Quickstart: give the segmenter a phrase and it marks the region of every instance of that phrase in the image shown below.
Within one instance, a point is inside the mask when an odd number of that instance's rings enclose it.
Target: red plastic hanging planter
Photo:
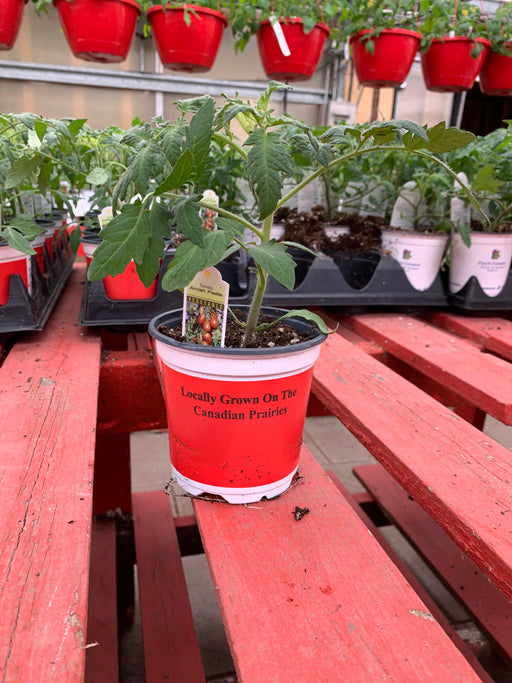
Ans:
[[[18,35],[21,24],[24,5],[29,0],[0,0],[0,50],[8,50],[12,49]]]
[[[213,9],[190,5],[185,5],[179,8],[164,8],[160,4],[147,10],[146,14],[151,26],[153,36],[157,50],[164,67],[177,71],[194,72],[204,72],[211,69],[216,58],[223,34],[228,22],[222,12]],[[185,20],[185,10],[190,20],[189,26]]]
[[[442,92],[461,92],[471,89],[481,69],[490,46],[490,41],[482,38],[471,39],[463,36],[454,36],[441,39],[433,39],[431,45],[425,53],[421,55],[422,72],[426,88],[431,91]],[[471,54],[475,47],[475,43],[482,44],[482,49],[477,57],[472,57]]]
[[[479,81],[480,88],[483,94],[494,96],[508,96],[512,95],[512,42],[506,45],[509,54],[505,55],[492,51],[488,52],[480,72]]]
[[[367,41],[363,39],[371,30],[362,31],[350,37],[350,44],[354,66],[357,78],[361,85],[375,88],[390,87],[398,87],[404,82],[411,68],[421,40],[421,35],[411,30],[397,28],[382,30],[377,37],[371,38],[374,45],[373,54],[366,49]]]
[[[126,59],[135,31],[137,19],[141,10],[139,4],[133,0],[52,0],[58,12],[61,25],[66,39],[75,57],[88,61],[108,63],[122,62]]]
[[[265,73],[270,78],[285,81],[295,81],[306,80],[312,77],[319,63],[325,43],[330,31],[327,25],[319,23],[309,32],[305,34],[301,18],[291,18],[279,22],[281,26],[291,54],[287,56],[283,54],[275,33],[269,20],[263,21],[256,35],[260,56]]]

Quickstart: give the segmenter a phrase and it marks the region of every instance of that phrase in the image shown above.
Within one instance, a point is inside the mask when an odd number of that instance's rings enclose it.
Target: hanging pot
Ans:
[[[9,246],[1,240],[0,245],[0,307],[8,303],[9,295],[10,279],[11,275],[19,274],[21,277],[30,294],[31,288],[31,257]]]
[[[0,0],[0,50],[10,50],[13,46],[18,35],[22,20],[24,5],[29,0]]]
[[[454,236],[451,253],[451,263],[449,271],[449,292],[454,293],[459,292],[472,276],[476,277],[484,293],[490,297],[495,297],[501,292],[508,278],[512,260],[512,233],[494,233],[472,232],[470,235],[471,243],[469,247],[465,245],[457,232]]]
[[[502,96],[506,97],[512,95],[512,43],[507,43],[508,54],[504,55],[493,51],[488,52],[484,62],[480,73],[479,82],[480,89],[483,94],[494,96]]]
[[[137,19],[140,13],[140,5],[134,0],[52,0],[58,12],[61,25],[67,41],[75,57],[83,60],[107,63],[121,62],[125,60],[128,54],[135,31]]]
[[[449,235],[443,234],[432,234],[395,230],[382,230],[382,250],[388,253],[399,263],[412,287],[419,291],[424,291],[430,288],[439,272]]]
[[[277,496],[288,488],[298,468],[301,443],[313,368],[325,336],[315,329],[311,339],[291,346],[259,349],[223,348],[181,343],[171,339],[158,330],[163,325],[173,327],[182,323],[182,309],[159,315],[150,322],[149,329],[162,369],[169,429],[170,454],[173,474],[182,488],[193,495],[208,493],[221,496],[230,503],[246,503]],[[299,331],[311,331],[311,326],[301,319],[288,319],[289,323]],[[274,316],[281,315],[286,311],[266,308],[263,312]]]
[[[411,68],[421,40],[421,34],[410,30],[397,28],[382,30],[377,37],[371,38],[374,45],[373,54],[367,50],[365,36],[372,32],[368,30],[364,30],[350,37],[350,44],[354,66],[357,78],[361,85],[375,88],[390,87],[396,88],[404,82]]]
[[[262,21],[256,35],[260,56],[265,73],[269,78],[285,81],[295,81],[306,80],[312,77],[320,60],[326,39],[329,35],[330,31],[327,25],[319,22],[308,34],[304,32],[301,18],[291,18],[279,22],[291,54],[288,56],[284,55],[271,24],[269,20]]]
[[[164,66],[169,69],[188,72],[204,72],[211,69],[217,55],[227,20],[220,11],[191,4],[178,8],[170,7],[165,9],[160,5],[149,8],[146,13],[150,23],[157,51]],[[185,22],[186,16],[190,23]]]
[[[471,39],[463,36],[456,36],[433,40],[430,47],[421,57],[422,71],[426,88],[431,91],[442,92],[461,92],[471,89],[481,69],[490,46],[490,41],[482,38]],[[472,57],[471,54],[478,42],[483,47],[477,57]]]

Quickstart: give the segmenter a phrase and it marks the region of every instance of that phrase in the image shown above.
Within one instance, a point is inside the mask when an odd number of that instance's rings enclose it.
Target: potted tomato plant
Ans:
[[[220,2],[213,0],[202,0],[189,4],[178,3],[158,4],[150,0],[142,4],[147,18],[146,34],[150,28],[160,59],[165,67],[176,71],[195,72],[205,72],[212,68],[222,40],[224,30],[228,23]]]
[[[103,241],[95,252],[87,274],[92,281],[120,273],[132,259],[144,283],[149,284],[158,270],[171,224],[175,224],[185,236],[161,281],[168,291],[186,288],[199,272],[216,284],[214,266],[228,255],[241,250],[253,260],[257,281],[248,310],[233,311],[223,304],[214,310],[200,299],[184,318],[182,309],[162,314],[152,321],[149,328],[163,372],[169,422],[171,460],[175,477],[190,494],[205,492],[222,495],[231,502],[247,502],[277,495],[289,486],[298,468],[301,437],[313,365],[327,332],[320,319],[307,311],[268,311],[262,306],[269,278],[273,278],[289,289],[293,289],[295,262],[287,251],[290,243],[277,243],[271,234],[275,212],[317,178],[358,157],[388,149],[433,157],[429,150],[433,144],[436,150],[453,149],[473,138],[472,134],[440,126],[433,133],[416,124],[402,121],[378,124],[364,129],[335,126],[317,139],[308,125],[285,116],[276,116],[270,106],[272,93],[288,87],[273,81],[255,103],[228,97],[217,107],[210,96],[177,102],[180,118],[174,123],[158,122],[144,141],[114,191],[114,202],[131,199],[135,189],[141,198],[124,205],[102,232]],[[211,186],[215,165],[214,151],[219,141],[231,148],[241,159],[249,185],[254,188],[259,213],[256,222],[215,202],[204,192]],[[284,194],[284,180],[298,176],[290,149],[277,129],[288,126],[298,126],[296,142],[311,159],[311,172]],[[221,347],[218,332],[224,319],[229,319],[230,342]],[[209,230],[200,211],[216,212],[216,229]],[[245,140],[238,139],[230,127],[235,120],[246,132]]]
[[[10,50],[13,46],[18,35],[22,19],[24,6],[28,0],[0,0],[0,50]]]
[[[341,36],[349,42],[353,62],[356,75],[361,85],[378,88],[385,87],[397,87],[404,82],[411,68],[421,40],[421,36],[417,28],[414,10],[416,3],[412,0],[392,0],[385,2],[368,2],[364,0],[344,0],[341,4]]]
[[[137,21],[142,9],[136,0],[33,0],[36,13],[47,11],[48,4],[52,1],[57,10],[64,35],[75,57],[87,61],[106,63],[124,62],[128,54],[135,31]]]
[[[490,42],[485,36],[485,25],[479,5],[455,0],[436,0],[432,2],[422,0],[419,4],[419,22],[422,38],[420,51],[423,77],[427,90],[439,92],[460,92],[471,89],[481,69],[490,46]]]
[[[497,9],[495,13],[487,19],[486,24],[487,29],[486,36],[490,41],[491,45],[480,72],[479,85],[482,92],[487,95],[496,96],[510,96],[512,92],[512,4],[504,1]]]
[[[331,33],[329,22],[336,15],[337,9],[334,3],[307,0],[303,3],[296,0],[278,0],[272,3],[263,2],[263,0],[230,0],[229,10],[231,27],[235,41],[235,49],[242,52],[252,35],[256,37],[263,68],[267,77],[290,82],[310,79],[318,67],[327,39]]]

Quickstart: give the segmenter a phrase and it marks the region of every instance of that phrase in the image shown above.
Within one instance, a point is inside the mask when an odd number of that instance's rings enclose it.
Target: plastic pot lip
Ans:
[[[198,13],[206,14],[217,18],[223,22],[225,27],[229,23],[223,13],[217,10],[211,8],[203,7],[192,4],[185,4],[180,7],[170,7],[165,10],[162,4],[150,7],[146,12],[146,15],[149,19],[152,13],[168,11],[170,12],[175,11],[183,12],[184,8],[192,9]]]
[[[181,323],[183,312],[181,308],[165,312],[158,315],[151,320],[148,327],[148,332],[155,340],[184,351],[204,353],[214,356],[233,356],[243,358],[258,356],[265,356],[303,352],[305,350],[323,343],[327,336],[310,323],[299,318],[288,318],[286,322],[293,326],[298,331],[313,331],[313,338],[293,345],[268,348],[224,348],[208,346],[202,346],[190,343],[176,341],[158,331],[158,327],[163,323]],[[285,315],[289,310],[264,306],[261,310],[263,314]],[[249,307],[241,305],[236,307],[247,311]]]
[[[469,43],[475,43],[475,42],[483,44],[485,46],[490,47],[492,43],[488,39],[481,37],[472,38],[467,36],[453,36],[451,37],[447,36],[442,38],[432,38],[432,44],[454,43],[458,42]]]
[[[410,29],[398,28],[386,29],[382,30],[377,38],[381,35],[399,35],[404,37],[408,37],[415,38],[419,41],[421,41],[422,35],[418,32]],[[363,36],[372,32],[372,29],[364,29],[349,37],[349,41],[352,42],[359,39]]]
[[[303,22],[302,18],[298,17],[287,17],[279,20],[280,23],[285,25],[288,24],[302,24]],[[328,25],[321,22],[315,24],[314,28],[318,28],[325,32],[327,36],[330,35],[330,29]],[[267,19],[262,21],[260,25],[261,27],[265,26],[270,25],[270,21],[271,20]]]
[[[134,0],[112,0],[115,2],[123,3],[128,5],[132,7],[137,10],[138,14],[142,13],[141,12],[141,7],[139,3]],[[55,7],[62,1],[68,2],[71,0],[53,0],[53,3]]]

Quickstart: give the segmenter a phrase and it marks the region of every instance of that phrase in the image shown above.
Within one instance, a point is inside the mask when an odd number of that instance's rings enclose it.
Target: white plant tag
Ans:
[[[222,280],[221,273],[213,266],[200,272],[184,290],[184,300],[182,326],[182,333],[187,342],[200,345],[223,347],[225,339],[229,290],[229,283]]]
[[[101,229],[105,228],[112,219],[113,217],[113,211],[111,206],[106,206],[108,207],[103,208],[98,217]]]
[[[410,230],[414,230],[414,220],[417,215],[421,215],[425,210],[425,203],[421,198],[421,193],[415,181],[408,181],[402,187],[393,208],[390,224],[390,226]]]
[[[212,208],[201,209],[201,214],[203,217],[203,222],[202,227],[211,231],[212,230],[216,229],[215,220],[216,213],[215,209],[219,207],[219,198],[213,190],[205,190],[202,197],[203,201],[211,205]]]
[[[457,197],[453,197],[450,201],[450,220],[456,225],[463,225],[469,227],[471,216],[471,205],[464,199]],[[457,174],[461,181],[467,184],[468,181],[465,173],[461,172]],[[461,188],[458,182],[454,181],[455,188]]]
[[[279,21],[275,15],[271,15],[269,18],[270,23],[274,32],[283,56],[290,56],[291,52],[286,40],[282,27]]]

